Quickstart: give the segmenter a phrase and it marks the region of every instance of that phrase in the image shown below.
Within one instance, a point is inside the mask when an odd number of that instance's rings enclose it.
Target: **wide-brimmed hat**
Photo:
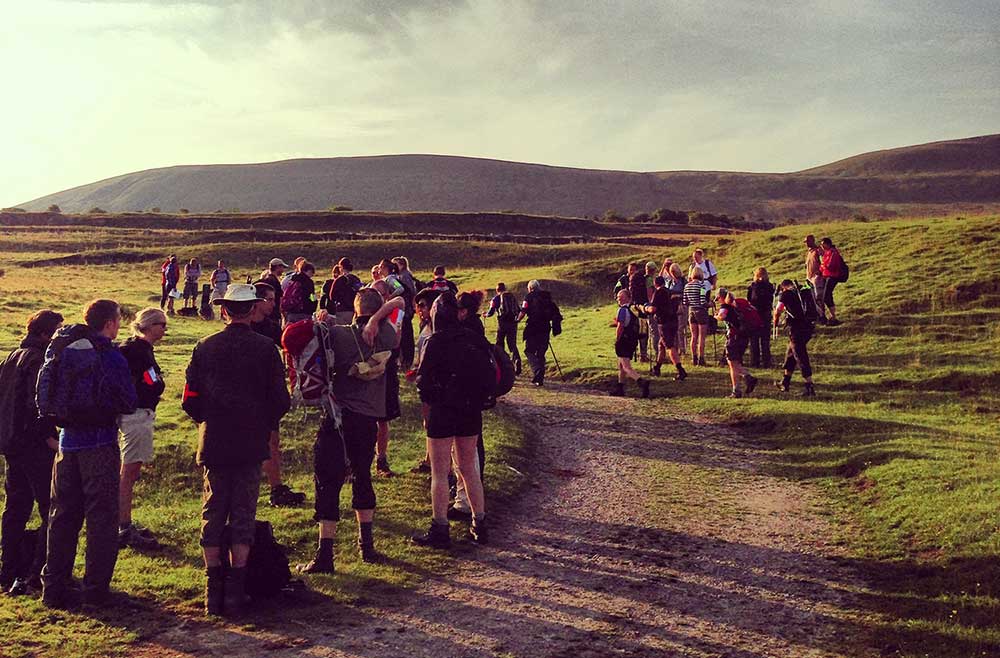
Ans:
[[[278,258],[274,258],[269,261],[269,267],[273,268],[277,266],[288,268],[289,267],[282,259]]]
[[[221,304],[225,302],[254,302],[261,301],[256,295],[256,289],[253,285],[247,284],[230,284],[227,288],[224,297],[220,298],[214,298],[213,304]]]

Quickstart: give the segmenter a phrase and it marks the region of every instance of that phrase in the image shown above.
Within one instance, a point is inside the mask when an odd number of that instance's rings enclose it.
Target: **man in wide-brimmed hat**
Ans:
[[[258,299],[254,286],[245,284],[229,285],[224,296],[213,301],[221,306],[226,328],[197,342],[187,369],[182,408],[199,424],[198,464],[203,467],[204,485],[201,538],[207,572],[206,611],[210,614],[239,615],[244,604],[247,556],[254,536],[256,509],[261,476],[261,463],[270,457],[268,442],[271,430],[291,406],[285,382],[285,370],[273,341],[253,331],[250,325]],[[223,530],[229,524],[230,567],[223,577],[221,562]]]

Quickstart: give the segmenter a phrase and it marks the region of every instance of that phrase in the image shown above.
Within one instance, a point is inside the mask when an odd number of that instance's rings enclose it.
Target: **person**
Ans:
[[[676,324],[677,328],[677,335],[675,343],[679,357],[685,355],[687,350],[686,343],[686,331],[688,323],[688,309],[683,299],[684,291],[687,280],[679,263],[671,262],[668,270],[669,276],[665,277],[666,285],[672,296],[676,298],[677,318]]]
[[[381,477],[391,477],[395,476],[388,463],[388,445],[390,437],[390,422],[401,417],[401,409],[399,387],[399,349],[405,313],[405,299],[401,296],[392,296],[393,291],[388,281],[381,279],[372,283],[372,287],[382,295],[383,302],[389,302],[393,304],[392,310],[387,317],[387,321],[397,334],[391,352],[390,360],[385,367],[385,414],[377,419],[376,449],[375,460],[376,474]]]
[[[89,303],[84,312],[85,325],[64,326],[55,337],[63,344],[58,354],[51,344],[39,374],[37,397],[40,414],[60,414],[59,452],[53,468],[46,559],[42,574],[44,605],[51,608],[66,608],[72,605],[72,573],[80,530],[86,518],[87,533],[83,601],[97,606],[107,601],[118,552],[119,492],[120,464],[117,417],[134,411],[138,399],[126,358],[111,344],[119,332],[122,316],[118,302],[99,298]]]
[[[280,444],[280,423],[276,423],[270,430],[268,441],[269,457],[262,463],[262,469],[270,487],[269,502],[272,507],[295,507],[302,504],[306,497],[304,493],[295,491],[283,482],[282,469],[282,458]],[[251,329],[272,341],[276,348],[280,351],[282,333],[279,324],[271,316],[275,298],[275,291],[268,282],[258,281],[253,284],[255,296],[258,300],[254,307],[250,325]]]
[[[785,279],[780,284],[778,302],[773,315],[774,326],[778,326],[783,318],[787,326],[789,334],[789,341],[783,366],[783,377],[777,388],[783,392],[789,392],[794,370],[798,367],[805,382],[803,396],[815,396],[815,391],[812,377],[813,373],[809,358],[807,345],[814,332],[814,326],[807,312],[808,300],[804,299],[802,294],[792,280]]]
[[[630,297],[634,307],[634,311],[639,320],[638,328],[639,334],[639,346],[640,362],[645,363],[649,361],[648,349],[649,341],[649,329],[648,320],[643,309],[649,302],[647,294],[645,271],[639,263],[632,263],[629,269],[630,274],[629,287]]]
[[[187,369],[182,408],[198,425],[199,436],[196,460],[203,473],[203,496],[200,539],[206,571],[205,605],[207,614],[238,616],[244,608],[247,559],[254,536],[256,512],[261,476],[261,463],[269,458],[269,434],[291,406],[285,379],[285,368],[271,340],[254,332],[250,326],[258,299],[253,285],[233,284],[216,304],[221,305],[226,327],[200,340],[195,346]],[[228,531],[229,568],[223,573],[221,552],[226,541]]]
[[[414,304],[419,323],[419,332],[415,342],[414,359],[410,369],[406,373],[406,380],[415,384],[416,376],[426,343],[433,331],[430,315],[430,311],[435,300],[441,293],[429,288],[424,288],[418,292],[414,299]],[[430,473],[430,467],[429,456],[425,453],[424,459],[410,470],[415,473]]]
[[[317,300],[313,278],[315,274],[315,266],[306,260],[298,264],[300,269],[282,282],[281,311],[284,321],[283,326],[302,320],[311,318],[317,309]]]
[[[210,278],[211,290],[211,300],[224,297],[225,292],[228,286],[232,281],[230,272],[225,266],[223,260],[218,260],[216,269],[212,273]]]
[[[338,263],[342,272],[341,276],[336,278],[330,290],[330,301],[326,309],[333,314],[337,323],[343,325],[350,325],[354,318],[354,300],[359,290],[363,287],[363,283],[353,272],[353,263],[348,257],[342,257]]]
[[[814,234],[808,234],[804,240],[807,250],[805,257],[806,279],[810,282],[814,296],[816,306],[819,316],[817,321],[824,325],[826,321],[826,313],[823,296],[825,288],[825,278],[821,272],[821,267],[823,251],[816,242]]]
[[[651,354],[649,359],[650,365],[650,374],[654,369],[654,363],[657,357],[659,345],[659,326],[657,320],[645,308],[641,309],[646,316],[648,337]],[[655,290],[655,282],[657,266],[655,262],[650,261],[645,264],[645,280],[647,305],[651,304]]]
[[[301,271],[303,264],[307,262],[307,258],[303,256],[294,258],[292,267],[281,277],[281,294],[283,297],[292,281],[292,277]]]
[[[562,317],[549,292],[541,289],[539,280],[530,280],[527,286],[528,292],[523,300],[522,307],[516,319],[517,323],[527,317],[523,333],[523,339],[525,343],[525,354],[532,369],[532,383],[540,388],[544,383],[546,360],[546,352],[549,346],[550,335],[560,335]]]
[[[701,268],[703,272],[703,279],[709,291],[715,288],[717,284],[718,272],[712,261],[705,258],[703,249],[699,248],[694,250],[692,257],[692,266],[696,266]]]
[[[721,322],[725,322],[727,326],[725,350],[726,358],[730,373],[732,387],[731,398],[740,398],[744,396],[741,384],[745,382],[745,394],[750,396],[759,381],[743,366],[743,360],[749,341],[749,330],[746,318],[742,318],[736,306],[735,296],[725,288],[720,288],[716,297],[720,307],[715,317]]]
[[[27,322],[27,332],[18,349],[12,351],[0,365],[0,452],[5,458],[4,482],[5,504],[0,525],[0,590],[14,595],[27,594],[31,589],[41,589],[40,573],[45,560],[47,527],[50,504],[50,488],[52,469],[58,445],[56,427],[51,418],[40,418],[35,399],[36,382],[46,349],[53,335],[62,326],[63,316],[46,308],[33,314]],[[40,520],[32,555],[26,555],[25,527],[36,504]]]
[[[454,296],[458,294],[458,286],[446,278],[446,268],[442,265],[437,265],[433,271],[433,280],[426,286],[439,292],[443,292],[450,291]]]
[[[836,326],[842,324],[836,317],[836,308],[834,298],[834,290],[843,273],[844,262],[838,250],[834,245],[831,238],[825,237],[820,241],[823,251],[820,270],[824,283],[822,294],[824,307],[827,311],[825,325]]]
[[[417,384],[423,406],[427,440],[427,451],[431,465],[431,495],[432,519],[427,531],[413,536],[414,544],[445,550],[450,544],[448,509],[448,476],[454,451],[460,477],[465,486],[473,517],[469,532],[475,542],[485,544],[488,540],[485,500],[482,482],[477,471],[477,437],[482,431],[482,405],[485,398],[479,399],[485,384],[493,384],[480,379],[483,374],[469,367],[477,350],[490,349],[485,337],[462,325],[458,318],[459,306],[453,293],[445,291],[435,301],[431,313],[434,332],[428,340],[417,377]]]
[[[704,284],[704,272],[700,266],[693,266],[691,270],[689,280],[684,287],[683,296],[684,303],[688,310],[688,320],[691,332],[690,346],[692,355],[692,364],[696,366],[706,366],[704,352],[709,320],[709,293]]]
[[[391,259],[397,268],[399,281],[405,288],[404,297],[406,304],[402,328],[402,335],[400,343],[400,365],[404,371],[411,369],[415,354],[415,339],[413,329],[413,319],[415,314],[414,299],[420,287],[411,272],[408,259],[403,256],[398,256]]]
[[[650,394],[649,390],[650,382],[633,369],[631,362],[639,343],[639,318],[630,308],[632,304],[631,292],[626,288],[618,292],[618,309],[615,320],[612,324],[616,329],[615,347],[618,369],[618,377],[616,387],[611,391],[612,396],[625,396],[624,386],[626,379],[630,378],[636,381],[641,391],[641,397],[649,398]]]
[[[166,262],[161,267],[162,293],[159,307],[163,310],[165,303],[167,311],[170,315],[174,315],[174,296],[179,279],[180,274],[178,261],[176,255],[170,254]]]
[[[478,336],[486,337],[485,328],[479,316],[479,310],[486,293],[482,291],[462,292],[455,298],[458,309],[457,317],[460,326],[470,330]],[[454,503],[448,506],[447,515],[450,520],[458,520],[471,523],[473,519],[473,514],[467,490],[463,479],[458,478],[455,485]],[[482,430],[477,437],[477,458],[476,465],[478,477],[482,480],[485,472],[485,447]],[[454,472],[458,471],[457,459],[453,457]]]
[[[140,476],[142,465],[151,463],[154,453],[154,429],[157,406],[165,388],[162,371],[155,358],[154,347],[166,334],[168,325],[166,316],[160,309],[147,308],[140,311],[132,325],[132,336],[121,346],[120,351],[125,358],[132,377],[137,396],[137,402],[135,412],[118,416],[119,440],[121,463],[119,493],[119,546],[140,549],[154,548],[159,544],[149,530],[133,522],[132,515],[134,486]]]
[[[184,284],[183,295],[185,308],[189,307],[194,308],[197,303],[197,297],[199,293],[199,289],[198,280],[201,274],[201,267],[197,258],[192,258],[184,268]]]
[[[270,317],[280,325],[282,319],[280,310],[282,294],[281,279],[283,273],[288,266],[281,258],[272,258],[269,262],[268,269],[263,272],[260,280],[270,285],[274,291],[275,295],[275,302]]]
[[[384,313],[382,296],[373,288],[363,288],[355,298],[355,319],[351,325],[331,325],[329,338],[334,357],[334,393],[339,404],[340,419],[327,412],[318,429],[314,446],[315,519],[318,523],[319,543],[313,559],[299,568],[302,573],[331,573],[335,572],[334,547],[337,524],[340,519],[340,495],[349,463],[353,474],[352,503],[358,525],[358,547],[362,560],[367,563],[380,563],[383,559],[374,547],[373,524],[376,497],[371,478],[371,469],[377,439],[377,419],[385,416],[386,380],[384,367],[397,338],[395,329],[378,314]],[[365,338],[366,334],[373,338],[370,346]],[[329,323],[331,318],[325,314],[322,320]]]
[[[773,284],[769,280],[769,276],[765,267],[758,267],[754,273],[753,282],[748,286],[747,298],[763,320],[771,317],[775,291]],[[761,367],[772,368],[771,341],[771,331],[762,331],[750,336],[751,368],[757,368]]]
[[[654,281],[654,292],[651,298],[651,302],[647,309],[657,327],[657,350],[655,364],[652,371],[653,375],[660,376],[662,364],[666,362],[668,355],[677,372],[675,381],[683,381],[687,376],[677,351],[677,331],[676,327],[678,320],[676,308],[679,302],[680,294],[673,292],[667,287],[665,279],[661,276],[655,276]]]
[[[332,303],[330,296],[332,287],[337,278],[342,275],[342,271],[339,265],[335,264],[332,268],[331,273],[331,278],[325,280],[322,286],[318,302],[318,306],[319,310],[323,310],[333,314]]]
[[[516,376],[520,375],[522,370],[522,363],[517,344],[517,330],[518,302],[516,296],[507,290],[505,283],[499,282],[496,287],[496,294],[491,300],[489,308],[483,317],[491,317],[495,314],[497,318],[497,330],[495,342],[496,346],[503,350],[506,343],[506,349],[510,352]]]
[[[613,295],[616,300],[619,292],[623,289],[628,289],[630,284],[631,278],[635,273],[638,267],[636,263],[630,262],[625,264],[625,272],[619,276],[613,289]]]

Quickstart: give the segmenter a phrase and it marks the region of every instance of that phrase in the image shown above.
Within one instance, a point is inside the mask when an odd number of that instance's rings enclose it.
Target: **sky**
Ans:
[[[426,153],[469,156],[577,167],[645,171],[682,170],[795,171],[872,150],[1000,132],[1000,4],[994,0],[815,0],[640,0],[599,2],[591,0],[404,0],[152,1],[0,0],[0,205],[5,206],[132,171],[182,164],[266,162],[291,158]]]

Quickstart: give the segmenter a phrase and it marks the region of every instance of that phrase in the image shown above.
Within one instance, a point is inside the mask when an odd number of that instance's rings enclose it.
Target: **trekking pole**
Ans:
[[[564,375],[553,348],[550,340],[549,345],[549,349],[553,358],[554,363],[555,363],[561,379],[564,383],[566,380],[565,375]]]

